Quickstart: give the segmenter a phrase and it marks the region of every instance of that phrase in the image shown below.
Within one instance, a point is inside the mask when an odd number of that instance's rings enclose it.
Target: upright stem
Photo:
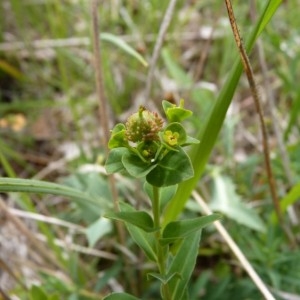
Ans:
[[[153,212],[154,224],[155,228],[159,228],[160,226],[160,205],[159,192],[159,188],[155,186],[153,186],[153,197],[152,208]],[[160,231],[158,231],[157,232],[160,236]]]
[[[153,192],[152,207],[154,223],[154,227],[159,229],[156,232],[156,243],[157,259],[157,263],[160,275],[164,276],[165,274],[166,276],[166,258],[165,254],[166,254],[164,247],[160,245],[159,240],[161,238],[160,219],[160,205],[159,192],[159,188],[154,186],[153,187]],[[168,300],[172,298],[171,297],[169,289],[168,284],[162,284],[162,286],[161,293],[164,300]]]
[[[262,134],[263,150],[264,154],[265,164],[271,196],[274,206],[275,212],[277,216],[279,223],[286,233],[285,227],[283,222],[283,218],[278,197],[276,188],[276,184],[271,165],[268,137],[266,126],[264,120],[263,112],[261,107],[261,103],[251,64],[250,63],[249,58],[243,45],[235,19],[233,8],[230,0],[225,0],[226,7],[228,12],[229,20],[231,24],[232,29],[236,44],[238,48],[242,63],[250,86],[256,109],[259,118]]]

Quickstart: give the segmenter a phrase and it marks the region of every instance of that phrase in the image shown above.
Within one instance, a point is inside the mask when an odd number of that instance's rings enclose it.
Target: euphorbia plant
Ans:
[[[145,211],[138,211],[130,205],[120,202],[120,212],[107,213],[106,217],[125,222],[128,230],[133,239],[149,259],[157,264],[157,273],[148,273],[148,277],[156,278],[161,284],[161,298],[167,300],[172,299],[176,300],[188,299],[188,293],[187,284],[195,266],[202,228],[212,222],[218,219],[219,215],[213,215],[171,222],[163,226],[161,222],[165,205],[176,194],[177,184],[192,177],[194,173],[188,154],[184,151],[183,147],[200,142],[187,135],[186,131],[181,122],[192,115],[191,111],[184,108],[184,103],[182,99],[179,106],[174,105],[167,101],[162,103],[167,120],[166,124],[156,112],[151,112],[140,106],[139,111],[130,116],[125,124],[118,124],[113,128],[109,142],[110,152],[106,162],[106,169],[109,174],[121,171],[125,171],[135,178],[141,178],[145,181],[144,188],[151,201],[152,215]],[[104,299],[138,299],[126,293],[116,293],[108,296]]]

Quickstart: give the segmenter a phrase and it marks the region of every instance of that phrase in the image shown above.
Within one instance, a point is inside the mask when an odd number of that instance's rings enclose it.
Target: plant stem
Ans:
[[[230,0],[225,0],[226,7],[228,12],[229,19],[232,29],[236,44],[238,48],[242,63],[248,80],[256,109],[259,118],[262,134],[263,150],[267,175],[271,196],[278,221],[282,228],[286,233],[285,227],[283,222],[283,218],[280,206],[276,188],[276,184],[271,165],[269,145],[268,140],[268,136],[266,126],[264,120],[263,112],[261,107],[261,103],[251,64],[250,63],[249,58],[243,45],[239,32],[235,19],[233,8]]]
[[[159,188],[155,186],[153,186],[153,198],[152,207],[154,222],[154,226],[158,228],[160,227],[160,216],[159,199]],[[160,231],[157,231],[159,234],[160,236]]]
[[[153,187],[153,192],[152,207],[154,222],[154,227],[159,229],[156,232],[155,236],[156,240],[157,262],[158,267],[160,274],[160,275],[165,276],[166,274],[166,259],[165,255],[166,253],[164,247],[160,245],[159,240],[161,236],[161,231],[160,226],[161,228],[160,219],[160,205],[159,192],[159,188],[154,186]],[[169,290],[168,283],[164,284],[162,282],[161,294],[163,299],[166,300],[171,299],[170,291]]]

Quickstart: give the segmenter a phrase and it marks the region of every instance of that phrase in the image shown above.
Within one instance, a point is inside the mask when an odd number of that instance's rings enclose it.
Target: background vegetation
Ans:
[[[125,119],[141,105],[161,112],[161,100],[178,101],[184,97],[186,106],[195,112],[193,117],[185,126],[190,133],[205,137],[193,161],[201,179],[194,183],[182,186],[166,214],[166,218],[193,216],[203,213],[203,207],[188,194],[191,186],[205,200],[211,209],[224,215],[222,223],[276,299],[300,299],[299,205],[297,201],[300,196],[300,89],[297,81],[300,76],[299,0],[282,1],[251,52],[250,58],[262,101],[269,136],[270,152],[277,190],[283,210],[283,221],[279,224],[275,216],[263,160],[260,127],[246,77],[242,76],[237,87],[233,83],[238,77],[235,65],[238,55],[227,16],[225,4],[221,1],[177,1],[149,89],[149,68],[143,64],[143,59],[150,63],[158,32],[161,28],[168,1],[102,0],[98,10],[100,20],[103,82],[108,105],[110,127]],[[54,0],[33,1],[3,0],[0,4],[0,176],[5,177],[41,180],[66,185],[65,191],[59,186],[46,186],[35,189],[38,193],[8,193],[4,191],[33,191],[34,184],[22,188],[18,182],[2,182],[0,232],[0,294],[4,299],[100,299],[110,292],[124,289],[144,299],[158,299],[157,287],[143,275],[153,267],[137,250],[129,236],[121,243],[113,223],[99,216],[114,206],[103,167],[105,158],[96,91],[92,44],[91,1],[75,0],[58,1]],[[260,292],[215,227],[211,226],[203,232],[197,264],[190,287],[191,299],[262,299]],[[237,22],[244,41],[248,41],[267,4],[276,6],[280,1],[233,1]],[[117,177],[119,197],[139,207],[147,207],[147,200],[141,190],[141,184],[121,175]],[[230,107],[221,107],[226,116],[223,123],[222,113],[212,115],[217,103],[224,103],[224,98]]]

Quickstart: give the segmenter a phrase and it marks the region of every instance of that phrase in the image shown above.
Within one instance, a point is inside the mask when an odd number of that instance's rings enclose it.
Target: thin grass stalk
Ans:
[[[230,22],[235,40],[239,53],[241,57],[242,64],[248,80],[255,105],[259,118],[262,135],[263,143],[263,151],[268,182],[271,195],[274,207],[278,220],[278,221],[282,228],[284,228],[283,220],[276,189],[276,185],[274,177],[272,170],[270,158],[269,153],[270,153],[268,140],[268,136],[264,120],[263,112],[261,107],[259,94],[258,92],[256,83],[254,78],[254,74],[247,54],[242,42],[237,25],[235,18],[233,9],[230,0],[225,0],[226,7],[227,9]]]
[[[282,166],[288,183],[288,188],[291,188],[294,184],[294,175],[292,171],[292,168],[288,153],[284,142],[284,138],[282,130],[279,124],[276,111],[275,98],[274,93],[271,87],[270,81],[268,77],[268,68],[265,57],[265,53],[262,40],[258,38],[256,47],[260,66],[263,79],[263,83],[266,94],[266,98],[268,105],[274,133],[275,134],[281,159]],[[291,222],[295,225],[299,224],[298,217],[294,208],[290,205],[288,212],[290,216]],[[254,3],[254,1],[252,0],[251,16],[254,20],[256,13]]]
[[[101,50],[100,43],[100,24],[98,16],[98,10],[99,0],[93,0],[91,5],[92,25],[92,32],[94,55],[95,78],[96,84],[96,89],[98,98],[99,106],[99,113],[102,130],[102,144],[105,151],[108,155],[109,127],[108,113],[107,106],[107,102],[104,90],[104,84],[102,70]],[[118,193],[115,178],[113,174],[108,176],[109,185],[112,195],[114,205],[114,209],[116,212],[120,211],[118,199]],[[116,222],[116,227],[119,241],[122,246],[126,245],[125,231],[123,226],[121,222]],[[129,283],[132,291],[136,292],[137,289],[135,284],[129,276]],[[126,257],[124,257],[125,267],[126,270],[129,269],[129,265],[128,261]]]
[[[228,75],[228,77],[219,94],[212,108],[203,121],[204,125],[198,134],[197,138],[201,141],[201,143],[192,147],[190,152],[190,156],[194,169],[195,173],[194,177],[184,182],[180,183],[176,194],[168,204],[165,210],[163,223],[164,225],[173,220],[176,219],[183,209],[188,198],[197,184],[204,170],[213,148],[216,142],[227,112],[229,106],[231,102],[243,69],[240,59],[236,59]],[[280,0],[269,0],[265,5],[263,11],[247,39],[246,47],[249,52],[253,47],[255,41],[264,29],[274,14],[280,3]]]
[[[284,139],[283,134],[278,122],[275,105],[275,100],[274,94],[270,86],[270,83],[267,75],[268,69],[265,60],[265,56],[263,46],[261,40],[258,40],[257,44],[257,48],[258,56],[263,78],[263,82],[267,95],[267,102],[269,107],[273,130],[276,137],[282,165],[288,185],[289,189],[293,187],[294,183],[294,176],[292,172],[292,168],[288,153],[284,143]],[[292,223],[295,225],[299,224],[299,219],[295,210],[293,206],[289,206],[288,211]]]
[[[93,41],[94,55],[95,78],[96,84],[96,89],[98,98],[99,106],[99,113],[100,121],[102,129],[102,145],[107,155],[108,153],[109,129],[109,125],[107,105],[107,101],[105,96],[102,69],[101,51],[100,42],[99,35],[100,37],[99,23],[97,9],[98,11],[98,0],[93,0],[92,3],[92,12],[91,10],[92,18]],[[116,187],[115,179],[113,175],[109,175],[108,177],[111,190],[113,198],[114,207],[115,211],[119,211],[118,195]],[[120,226],[118,226],[118,231],[120,240],[124,245],[125,241],[124,229],[123,231]]]
[[[146,101],[148,101],[149,97],[150,97],[154,73],[156,66],[161,50],[167,31],[172,19],[174,12],[175,7],[177,0],[170,0],[169,4],[166,11],[162,22],[160,28],[159,32],[154,48],[152,56],[146,81],[145,100]]]
[[[276,215],[280,226],[293,246],[295,246],[296,242],[294,237],[290,229],[284,222],[277,193],[275,177],[274,177],[271,164],[270,153],[267,130],[265,125],[263,111],[262,112],[261,102],[259,94],[255,80],[254,75],[250,61],[243,44],[241,39],[235,18],[233,9],[230,0],[225,0],[226,7],[227,9],[230,22],[235,40],[237,46],[240,54],[243,67],[247,77],[257,113],[259,117],[261,132],[262,132],[263,150],[266,171],[267,175],[267,179],[272,200]]]
[[[267,300],[275,300],[274,296],[271,293],[268,289],[266,285],[259,276],[254,269],[241,250],[223,226],[220,221],[216,221],[213,223],[218,231],[230,248],[241,264],[252,280],[257,287],[265,298]],[[193,191],[192,195],[196,201],[200,206],[206,215],[213,214],[206,203],[196,191]]]

